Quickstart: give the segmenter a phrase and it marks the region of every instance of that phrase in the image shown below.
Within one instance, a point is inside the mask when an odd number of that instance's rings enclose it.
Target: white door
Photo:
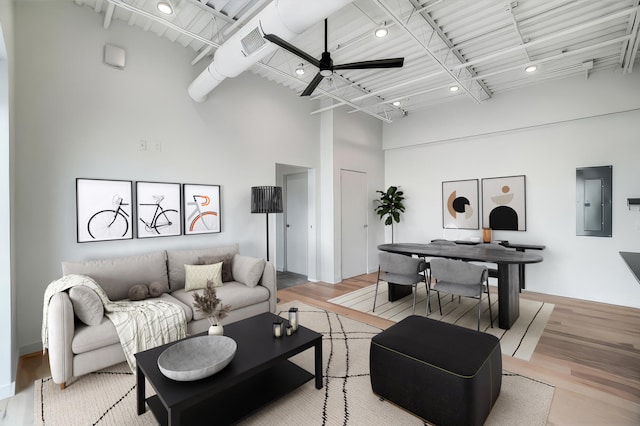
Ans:
[[[286,259],[285,270],[303,275],[307,275],[308,207],[307,172],[291,174],[284,176],[286,198],[285,221],[285,237],[286,241],[285,252]]]
[[[344,279],[367,273],[367,242],[368,230],[367,173],[344,170],[341,170],[341,277]]]

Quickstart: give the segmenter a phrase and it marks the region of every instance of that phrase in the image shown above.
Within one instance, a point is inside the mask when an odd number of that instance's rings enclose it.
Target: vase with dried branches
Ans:
[[[230,305],[223,305],[221,300],[217,296],[215,287],[213,281],[209,280],[206,287],[201,294],[197,292],[192,295],[194,301],[193,306],[198,310],[204,313],[209,321],[210,322],[209,335],[223,335],[223,327],[220,323],[220,320],[224,319],[228,314],[230,310]]]

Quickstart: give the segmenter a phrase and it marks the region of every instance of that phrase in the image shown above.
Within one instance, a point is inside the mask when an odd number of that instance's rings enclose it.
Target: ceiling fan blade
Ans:
[[[307,96],[311,95],[320,83],[324,77],[319,73],[317,73],[313,79],[305,89],[302,93],[301,96]]]
[[[395,68],[403,66],[404,58],[391,58],[387,59],[373,60],[334,65],[333,68],[335,70],[365,69],[382,68]]]
[[[263,37],[267,40],[273,43],[295,55],[305,60],[311,64],[319,68],[319,60],[313,57],[284,40],[277,36],[273,34],[265,34]]]

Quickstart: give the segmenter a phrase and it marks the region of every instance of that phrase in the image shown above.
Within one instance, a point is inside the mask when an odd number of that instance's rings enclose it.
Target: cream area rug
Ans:
[[[529,361],[531,357],[554,308],[553,304],[527,300],[520,297],[520,317],[508,331],[498,328],[498,295],[492,292],[491,296],[493,320],[493,328],[490,327],[488,301],[485,294],[482,301],[480,330],[498,337],[501,343],[502,353],[514,357]],[[413,295],[408,296],[393,302],[388,302],[388,284],[382,280],[379,285],[375,313],[373,309],[375,290],[375,284],[329,300],[329,302],[397,322],[413,314]],[[477,299],[452,297],[447,294],[441,293],[442,316],[439,311],[436,291],[431,291],[431,311],[429,318],[440,320],[473,329],[477,329]],[[416,297],[415,315],[426,316],[427,300],[427,293],[425,284],[419,284]]]
[[[298,308],[300,324],[323,334],[324,387],[316,390],[313,379],[284,397],[272,403],[243,421],[241,425],[375,425],[424,425],[423,420],[386,401],[381,401],[371,390],[369,371],[369,350],[371,338],[382,330],[337,314],[298,302],[292,302],[278,306],[282,311],[294,306]],[[149,410],[141,417],[136,414],[135,377],[126,364],[122,364],[78,378],[63,391],[48,378],[35,381],[35,425],[157,425],[155,418]],[[504,371],[501,394],[487,421],[486,425],[545,425],[554,391],[552,386],[526,377]],[[291,358],[295,363],[312,372],[314,363],[313,348]],[[215,412],[210,419],[203,419],[203,424],[215,424]],[[147,394],[153,394],[152,388],[147,384]]]

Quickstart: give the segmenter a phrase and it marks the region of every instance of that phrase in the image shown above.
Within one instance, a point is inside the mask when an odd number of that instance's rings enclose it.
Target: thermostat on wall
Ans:
[[[125,65],[125,50],[121,48],[109,44],[105,44],[104,49],[104,56],[103,60],[105,64],[119,69],[123,69]]]

